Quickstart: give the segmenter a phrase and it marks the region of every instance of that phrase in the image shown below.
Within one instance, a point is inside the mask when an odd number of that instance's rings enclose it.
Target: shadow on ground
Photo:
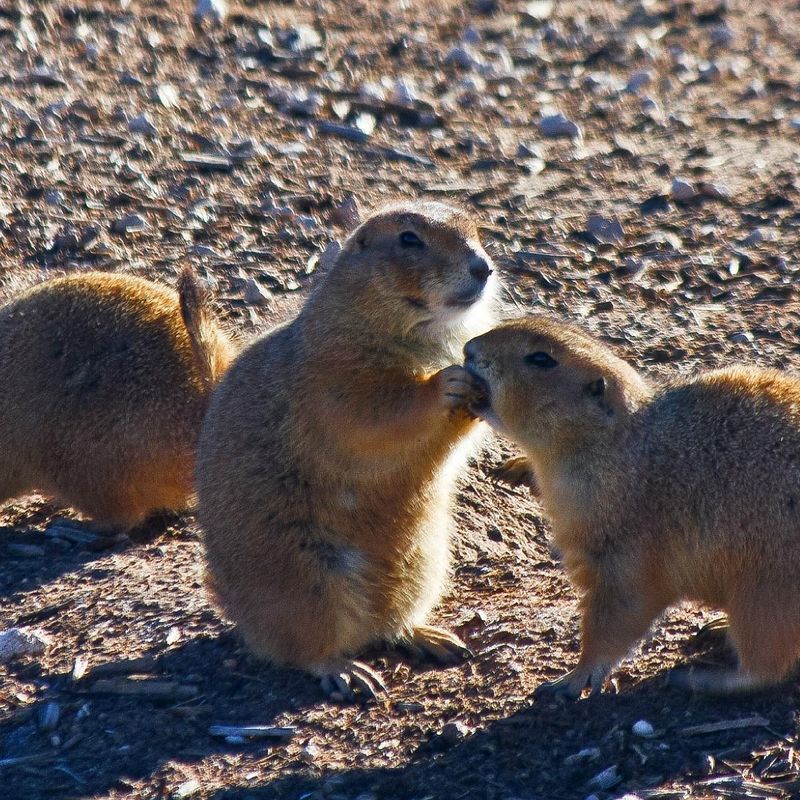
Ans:
[[[627,792],[649,790],[648,797],[683,798],[684,792],[654,791],[676,779],[691,777],[702,782],[717,758],[735,761],[739,753],[750,762],[750,752],[761,749],[773,755],[786,745],[783,738],[794,731],[792,705],[777,690],[748,698],[726,699],[699,698],[663,688],[663,677],[639,684],[632,690],[620,695],[607,694],[575,702],[541,701],[507,718],[493,722],[457,743],[436,737],[408,755],[408,763],[398,768],[356,769],[322,773],[299,763],[281,779],[266,784],[232,787],[210,795],[213,800],[268,800],[290,798],[337,800],[360,797],[373,800],[456,800],[582,800],[595,791],[601,798],[619,797]],[[691,732],[696,725],[752,719],[762,716],[765,723],[746,728],[730,728],[707,733]],[[744,779],[732,769],[730,778],[714,778],[716,785],[734,792],[725,796],[774,796],[736,794]],[[645,715],[655,726],[655,735],[650,739],[635,736],[630,728]],[[800,791],[794,780],[785,785],[773,784],[777,798],[781,791]],[[608,781],[602,787],[591,781],[605,771]]]

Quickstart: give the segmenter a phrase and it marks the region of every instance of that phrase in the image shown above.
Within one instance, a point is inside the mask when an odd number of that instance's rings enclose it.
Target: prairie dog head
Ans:
[[[554,455],[587,443],[611,430],[622,420],[634,412],[650,393],[648,386],[636,371],[604,345],[578,329],[541,318],[534,317],[506,323],[468,342],[464,349],[466,368],[475,379],[479,397],[472,410],[520,445],[532,456],[549,460]]]
[[[329,274],[326,284],[345,290],[369,317],[376,328],[400,335],[426,339],[448,338],[456,333],[458,351],[470,336],[486,330],[497,283],[494,264],[482,246],[475,221],[466,212],[438,202],[405,202],[384,207],[370,216],[350,234]]]

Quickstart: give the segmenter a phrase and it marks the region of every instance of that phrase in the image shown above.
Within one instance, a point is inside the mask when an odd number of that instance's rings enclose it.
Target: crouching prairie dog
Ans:
[[[654,387],[605,346],[577,329],[539,318],[511,322],[469,342],[465,347],[466,367],[477,382],[473,410],[521,446],[531,460],[540,488],[540,496],[568,573],[581,593],[582,649],[578,667],[542,690],[576,696],[589,684],[594,692],[662,610],[683,599],[695,600],[728,611],[729,635],[738,655],[738,669],[675,671],[676,684],[703,691],[724,692],[753,689],[784,680],[800,654],[800,379],[777,371],[738,367],[714,370]]]
[[[47,281],[17,295],[0,310],[0,501],[37,490],[79,510],[99,525],[128,529],[156,510],[183,510],[191,494],[196,442],[210,393],[231,357],[231,346],[212,318],[205,295],[191,272],[186,270],[179,279],[179,291],[137,277],[88,272]]]
[[[467,455],[459,446],[478,424],[464,406],[469,379],[459,362],[463,345],[471,336],[490,327],[496,279],[473,220],[466,213],[436,202],[394,204],[376,212],[352,232],[314,293],[293,321],[257,340],[238,357],[213,397],[200,439],[197,476],[199,517],[207,552],[209,587],[254,653],[275,663],[299,667],[322,678],[323,689],[352,698],[354,688],[368,697],[383,689],[379,675],[352,657],[372,642],[389,640],[446,663],[469,655],[466,647],[455,635],[424,623],[442,593],[448,569],[449,494],[454,473]]]

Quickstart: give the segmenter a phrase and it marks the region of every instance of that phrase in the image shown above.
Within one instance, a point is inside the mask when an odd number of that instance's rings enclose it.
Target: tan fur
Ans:
[[[654,389],[606,347],[578,330],[540,318],[510,322],[466,345],[467,367],[486,396],[475,401],[481,415],[519,444],[529,456],[537,478],[544,507],[552,522],[554,539],[572,579],[582,594],[582,652],[578,668],[550,688],[577,695],[589,681],[594,690],[666,607],[687,598],[727,610],[731,636],[741,662],[738,671],[698,672],[681,681],[698,690],[725,691],[748,689],[783,680],[800,654],[800,379],[777,371],[740,367],[710,371]],[[547,352],[559,365],[544,369],[524,362],[526,354]]]
[[[259,339],[238,358],[214,396],[201,437],[198,464],[199,514],[205,534],[210,582],[223,607],[257,655],[324,675],[343,654],[354,654],[375,640],[414,635],[443,591],[448,565],[449,496],[452,460],[457,446],[476,426],[456,395],[467,377],[460,367],[449,367],[471,333],[488,329],[493,277],[479,299],[466,309],[448,305],[481,289],[468,270],[477,263],[491,264],[480,244],[474,222],[465,214],[438,203],[396,204],[376,213],[350,235],[326,277],[295,320]],[[426,243],[423,249],[401,247],[398,236],[404,231],[413,231]]]
[[[229,343],[214,324],[191,275],[182,277],[183,292],[191,294],[193,318],[182,319],[178,293],[169,288],[132,276],[88,272],[48,281],[23,292],[0,309],[0,499],[8,499],[37,489],[107,525],[130,527],[155,510],[184,508],[192,491],[192,475],[196,440],[210,392],[206,367],[197,360],[192,342],[196,341],[215,354],[204,361],[214,364],[212,382],[217,380],[232,354]]]

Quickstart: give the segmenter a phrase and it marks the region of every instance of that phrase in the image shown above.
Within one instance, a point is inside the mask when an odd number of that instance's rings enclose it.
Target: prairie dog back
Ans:
[[[181,277],[182,292],[132,276],[89,272],[48,281],[25,291],[0,309],[0,498],[10,498],[34,490],[50,495],[103,523],[129,527],[154,510],[184,508],[190,496],[196,439],[211,389],[232,356],[232,345],[215,323],[195,278],[189,272]],[[182,301],[189,311],[183,316]]]

